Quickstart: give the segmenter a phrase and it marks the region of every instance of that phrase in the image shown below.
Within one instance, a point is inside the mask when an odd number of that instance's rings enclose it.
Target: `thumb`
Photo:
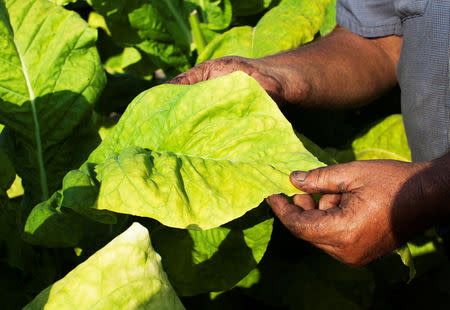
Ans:
[[[355,182],[358,178],[358,174],[362,173],[360,169],[355,169],[351,162],[347,164],[340,164],[327,167],[323,167],[308,171],[295,171],[291,173],[290,178],[291,181],[294,186],[303,191],[312,194],[331,194],[348,192],[356,187]]]

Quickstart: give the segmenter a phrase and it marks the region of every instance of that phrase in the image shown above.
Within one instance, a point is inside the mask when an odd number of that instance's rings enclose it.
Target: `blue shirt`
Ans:
[[[450,1],[446,0],[338,0],[337,7],[337,24],[361,36],[370,38],[392,35],[403,35],[403,44],[397,70],[397,77],[401,92],[401,102],[403,118],[413,161],[427,161],[440,157],[450,150],[450,83],[449,79],[450,17]]]

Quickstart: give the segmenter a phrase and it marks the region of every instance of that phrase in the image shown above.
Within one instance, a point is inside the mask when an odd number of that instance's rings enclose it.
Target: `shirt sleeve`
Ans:
[[[338,0],[336,6],[336,18],[338,25],[347,29],[361,36],[371,38],[392,35],[402,35],[402,23],[401,19],[397,14],[392,0]]]

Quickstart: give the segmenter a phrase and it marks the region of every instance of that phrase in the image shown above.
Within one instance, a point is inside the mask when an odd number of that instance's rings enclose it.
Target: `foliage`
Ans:
[[[148,232],[145,228],[138,223],[134,223],[130,228],[109,243],[69,273],[65,277],[44,290],[31,302],[24,309],[83,309],[91,309],[95,307],[103,309],[135,309],[139,308],[165,310],[185,309],[173,290],[161,265],[161,257],[153,250]]]
[[[278,52],[291,49],[308,42],[312,40],[319,29],[324,20],[325,14],[325,6],[328,1],[294,0],[285,0],[278,6],[266,13],[259,21],[255,27],[246,26],[236,27],[224,33],[213,40],[199,56],[197,60],[198,63],[209,59],[213,59],[228,55],[233,55],[245,57],[256,58],[274,54]]]
[[[230,289],[257,265],[262,258],[266,250],[272,234],[273,218],[269,215],[268,206],[264,204],[249,212],[244,216],[223,226],[203,231],[174,229],[162,226],[157,226],[151,232],[153,237],[155,249],[164,257],[163,265],[177,293],[186,296],[195,295],[200,293]]]
[[[322,37],[330,33],[336,26],[336,0],[330,0],[326,9],[325,18],[319,30]]]
[[[336,156],[340,162],[345,162],[356,159],[357,160],[382,159],[391,159],[405,161],[411,161],[411,156],[407,141],[403,123],[402,116],[398,114],[394,114],[380,121],[372,126],[369,130],[352,141],[350,150],[346,150],[336,155]]]
[[[268,8],[272,3],[277,1],[269,0],[252,0],[244,1],[234,0],[230,0],[232,5],[233,11],[233,15],[238,16],[244,16],[253,15],[261,12]]]
[[[374,108],[346,111],[328,118],[320,111],[316,120],[308,111],[282,114],[273,101],[253,79],[240,72],[192,86],[162,84],[169,78],[201,61],[231,54],[252,57],[260,57],[297,47],[331,31],[335,25],[335,2],[326,0],[157,0],[106,1],[102,0],[6,0],[0,2],[1,61],[0,98],[0,271],[0,296],[7,309],[88,308],[95,304],[102,308],[134,309],[138,308],[183,309],[180,301],[189,309],[236,309],[252,307],[323,309],[337,307],[362,309],[391,306],[384,298],[404,289],[409,275],[397,255],[390,255],[362,269],[352,270],[290,235],[272,215],[263,199],[273,193],[296,193],[288,178],[290,171],[357,159],[382,158],[410,160],[402,119],[382,105],[373,114]],[[440,284],[438,264],[444,266],[442,276],[446,275],[447,258],[440,250],[443,241],[435,234],[428,232],[402,250],[404,260],[412,257],[418,274],[411,284],[422,290],[430,280]],[[328,127],[333,131],[330,139],[317,139]],[[359,118],[348,131],[348,115]],[[303,121],[295,121],[294,115],[304,116]],[[349,140],[350,133],[361,133]]]
[[[62,152],[74,145],[73,141],[68,145],[69,140],[76,139],[70,135],[87,115],[98,97],[104,85],[104,76],[95,46],[96,32],[91,29],[74,13],[42,1],[6,1],[2,9],[2,17],[0,25],[4,44],[0,57],[5,60],[3,66],[5,74],[1,83],[2,89],[0,96],[2,100],[0,120],[10,131],[4,135],[14,136],[14,148],[18,156],[9,156],[14,160],[17,171],[27,185],[41,188],[40,197],[47,199],[49,192],[57,188],[57,184],[51,183],[55,176],[60,177],[60,170],[68,170],[55,158],[55,152]],[[27,154],[22,154],[25,149]],[[28,14],[32,10],[34,14]]]
[[[289,181],[288,174],[296,167],[301,166],[310,169],[320,166],[320,162],[310,155],[295,136],[290,125],[278,110],[275,104],[255,80],[239,71],[228,76],[200,83],[193,86],[161,85],[143,93],[132,102],[116,126],[91,155],[80,170],[70,172],[63,181],[64,205],[82,213],[84,209],[99,209],[153,218],[168,226],[180,228],[203,229],[213,228],[239,217],[256,206],[269,194],[282,192],[290,195],[296,191]],[[90,195],[97,191],[99,196],[90,198],[94,205],[88,205],[86,198],[81,206],[69,198],[75,196],[78,201],[85,191]]]

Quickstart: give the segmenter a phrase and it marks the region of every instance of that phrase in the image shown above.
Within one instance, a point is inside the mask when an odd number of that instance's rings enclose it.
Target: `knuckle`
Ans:
[[[240,57],[234,56],[226,56],[219,59],[225,64],[228,65],[233,63],[234,62],[238,62],[238,61]]]
[[[339,192],[340,193],[344,193],[348,192],[348,187],[349,187],[348,183],[340,182],[337,184],[337,188]]]
[[[323,237],[324,229],[324,224],[318,221],[316,216],[311,212],[304,212],[302,217],[300,220],[296,221],[295,225],[291,231],[299,238],[309,241],[314,241],[319,239]]]
[[[317,170],[317,174],[316,176],[317,180],[315,181],[322,183],[326,181],[327,179],[327,169],[324,167]]]
[[[208,60],[204,61],[196,65],[194,68],[201,69],[202,67],[211,65],[211,63],[212,63],[216,60]]]
[[[309,172],[306,177],[305,180],[307,184],[310,184],[310,187],[315,190],[319,190],[320,188],[320,184],[326,184],[328,176],[327,177],[327,172],[326,167],[322,167],[316,169]]]
[[[226,56],[218,59],[218,64],[219,64],[225,67],[233,67],[236,69],[241,69],[251,67],[250,62],[250,60],[246,58],[238,56]]]
[[[197,65],[193,68],[190,70],[203,71],[207,68],[211,66],[214,62],[213,60],[208,60],[206,61],[201,63]]]

